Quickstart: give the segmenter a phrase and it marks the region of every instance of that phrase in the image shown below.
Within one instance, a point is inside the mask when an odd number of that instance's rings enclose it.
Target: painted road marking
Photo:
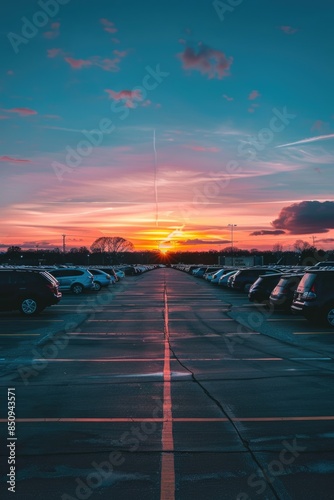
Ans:
[[[161,476],[161,481],[160,500],[175,500],[175,476],[174,453],[173,428],[172,403],[171,390],[171,374],[170,357],[169,334],[168,302],[166,284],[165,282],[164,289],[164,366],[163,373],[164,377],[163,388],[163,417],[162,440]]]
[[[0,336],[11,336],[9,337],[16,336],[40,336],[40,334],[21,333],[9,333],[7,334],[0,334]]]
[[[41,362],[45,361],[57,363],[58,362],[104,362],[124,362],[128,363],[137,362],[160,362],[165,361],[165,358],[99,358],[95,359],[89,358],[35,358],[30,361],[35,362]],[[170,361],[178,362],[178,360],[183,361],[198,361],[202,362],[211,361],[223,362],[246,361],[279,361],[302,360],[330,360],[333,358],[286,358],[286,359],[277,357],[265,358],[196,358],[180,357],[177,359],[172,357]]]
[[[334,416],[328,415],[323,416],[287,416],[265,417],[233,417],[229,418],[225,417],[208,418],[202,417],[182,417],[170,418],[172,423],[186,422],[187,423],[193,423],[236,422],[257,422],[310,421],[334,421]],[[139,417],[86,417],[82,418],[78,417],[50,418],[37,417],[35,418],[16,418],[16,422],[25,423],[105,423],[149,422],[164,423],[167,419],[156,417],[149,418]],[[1,418],[0,423],[8,424],[7,418]],[[166,453],[167,456],[173,456],[173,453]],[[174,489],[173,491],[173,497],[168,498],[174,498]],[[167,462],[167,465],[172,465]]]
[[[331,335],[329,334],[334,334],[334,331],[312,331],[314,332],[310,331],[312,332],[293,332],[294,335],[313,335],[324,334]]]

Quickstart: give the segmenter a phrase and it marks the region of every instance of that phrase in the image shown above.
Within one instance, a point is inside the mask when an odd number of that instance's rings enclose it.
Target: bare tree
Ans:
[[[306,241],[300,239],[295,241],[294,245],[293,245],[296,251],[302,252],[311,248],[311,245]]]
[[[133,251],[134,247],[131,242],[121,237],[116,236],[114,237],[100,237],[94,241],[90,248],[93,253],[107,253],[115,259],[117,260],[119,253]]]

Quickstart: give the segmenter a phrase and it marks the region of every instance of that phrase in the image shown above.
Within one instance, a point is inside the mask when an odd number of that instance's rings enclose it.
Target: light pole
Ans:
[[[228,224],[228,228],[229,226],[231,230],[231,247],[232,263],[232,268],[234,265],[234,255],[233,238],[233,233],[234,227],[238,226],[235,224]]]

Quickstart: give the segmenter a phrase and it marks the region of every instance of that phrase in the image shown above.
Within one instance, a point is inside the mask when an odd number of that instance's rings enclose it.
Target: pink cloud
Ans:
[[[88,59],[76,59],[69,57],[65,57],[64,59],[72,68],[77,70],[86,67],[96,66],[106,71],[118,72],[120,68],[119,68],[118,64],[120,61],[120,57],[115,57],[114,59],[106,58],[102,58],[98,56],[93,56]]]
[[[219,152],[219,149],[215,147],[205,147],[197,145],[185,145],[184,147],[191,150],[201,152],[208,152],[215,153]]]
[[[121,60],[117,57],[113,59],[106,58],[102,59],[97,56],[91,58],[92,64],[93,64],[97,66],[106,71],[110,71],[115,72],[119,71],[120,68],[119,68],[118,64]]]
[[[112,51],[114,52],[113,53],[117,56],[121,58],[124,58],[128,53],[128,51],[126,50],[120,51],[116,49]]]
[[[146,100],[142,103],[142,107],[147,107],[151,105],[152,103],[152,101],[148,99]]]
[[[48,39],[52,39],[56,38],[59,34],[59,32],[55,31],[47,31],[49,32],[45,32],[44,31],[43,36]]]
[[[14,158],[7,156],[1,156],[0,159],[0,161],[4,162],[19,163],[31,163],[31,161],[26,159],[22,159]]]
[[[58,48],[52,48],[54,49],[50,49],[47,51],[48,55],[49,58],[53,58],[61,54],[62,54],[62,50]]]
[[[235,99],[232,97],[227,96],[229,95],[224,94],[223,93],[223,98],[227,100],[228,101],[232,101]]]
[[[322,120],[316,120],[313,124],[311,128],[311,131],[323,131],[328,129],[329,127],[329,123]]]
[[[88,60],[79,59],[75,59],[70,57],[65,57],[65,61],[74,69],[80,69],[84,67],[88,67],[92,65],[92,61]]]
[[[293,34],[297,32],[299,30],[296,28],[294,28],[290,26],[280,26],[279,29],[285,33],[288,34]]]
[[[122,90],[118,92],[116,92],[110,89],[105,89],[105,93],[106,91],[109,95],[109,99],[110,98],[116,101],[124,100],[125,102],[126,107],[130,108],[134,107],[133,101],[136,100],[142,100],[141,93],[139,90]]]
[[[18,115],[22,116],[28,116],[37,114],[37,111],[33,110],[29,108],[11,108],[13,109],[8,109],[4,111],[20,114]]]
[[[0,120],[4,120],[9,118],[9,117],[4,115],[0,115]]]
[[[115,33],[118,31],[114,23],[105,18],[101,18],[103,19],[100,19],[101,25],[102,23],[103,29],[107,32],[111,33]]]
[[[233,61],[233,57],[227,58],[223,52],[209,47],[203,44],[201,44],[197,53],[192,47],[187,47],[183,52],[178,54],[179,59],[181,59],[184,69],[189,70],[195,70],[207,75],[209,79],[216,78],[220,79],[229,75],[229,70]]]
[[[112,42],[115,44],[119,44],[120,42],[120,40],[116,38],[112,38]]]
[[[44,37],[48,39],[52,39],[56,38],[59,34],[59,30],[60,24],[59,22],[55,22],[51,24],[51,31],[44,32],[43,35]]]
[[[7,75],[11,75],[9,76],[14,75],[14,71],[12,70],[8,70],[7,73]]]
[[[257,90],[253,90],[249,95],[248,98],[249,100],[253,100],[257,99],[261,95]]]

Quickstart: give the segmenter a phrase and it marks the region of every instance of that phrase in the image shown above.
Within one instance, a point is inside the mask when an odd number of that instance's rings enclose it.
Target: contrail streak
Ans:
[[[153,139],[154,159],[154,183],[155,203],[155,213],[156,225],[158,228],[159,224],[159,217],[158,198],[157,177],[157,158],[156,143],[156,139],[155,128],[153,131]]]
[[[280,148],[285,147],[302,144],[319,141],[320,140],[326,140],[334,138],[334,134],[328,134],[330,135],[325,135],[312,137],[303,139],[295,142],[279,145],[274,148]]]

